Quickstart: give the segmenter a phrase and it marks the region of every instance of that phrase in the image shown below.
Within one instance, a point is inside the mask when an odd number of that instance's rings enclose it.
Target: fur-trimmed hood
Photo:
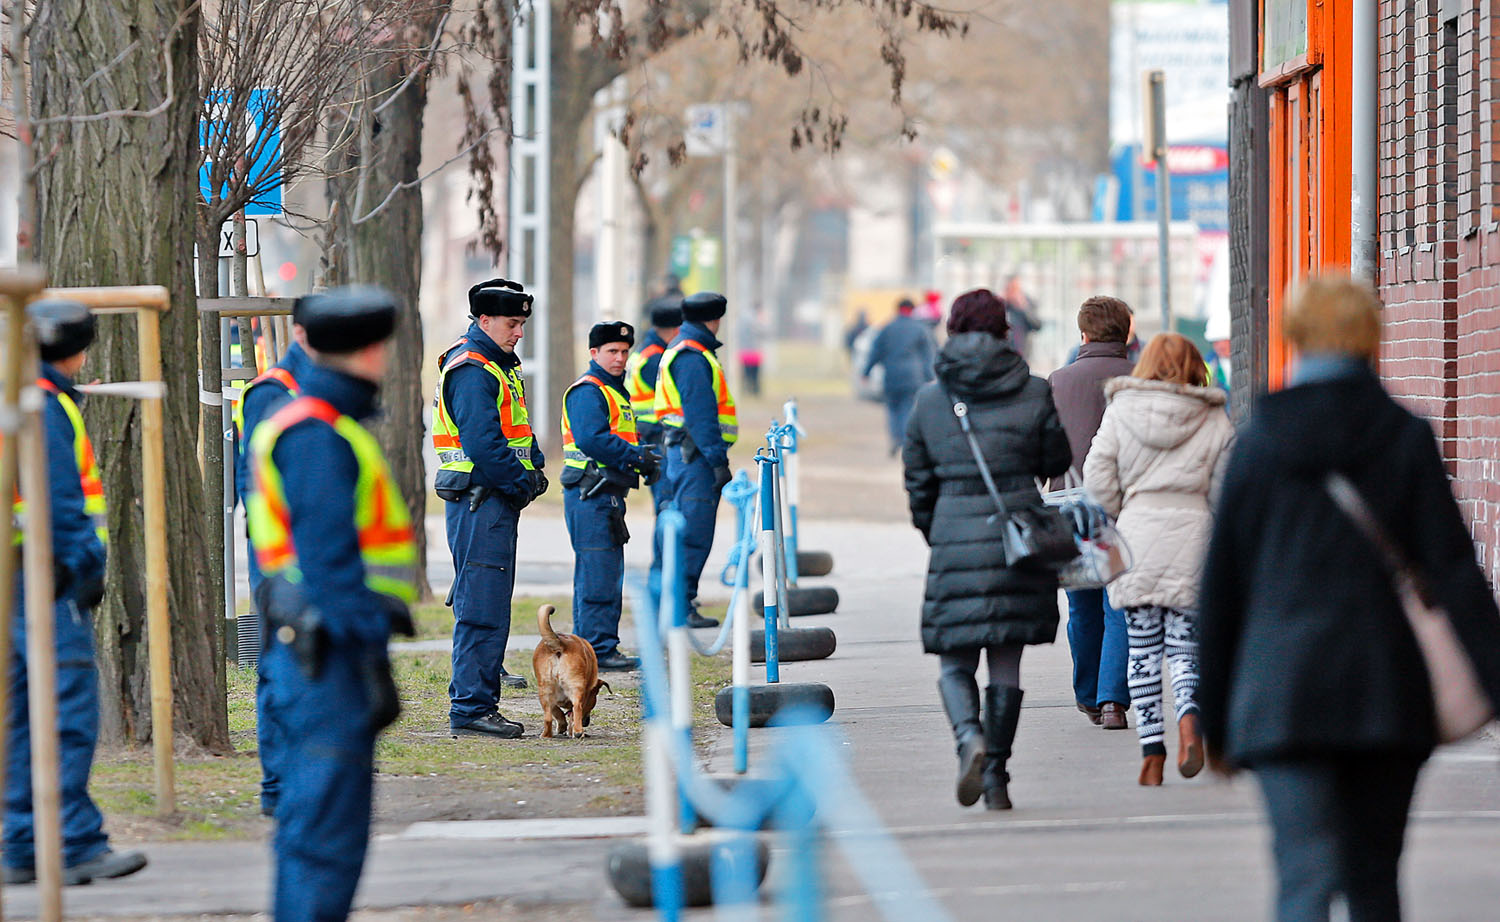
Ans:
[[[1228,396],[1217,387],[1200,387],[1126,376],[1111,379],[1103,385],[1107,404],[1120,407],[1114,412],[1121,424],[1143,443],[1153,448],[1170,449],[1179,445],[1199,429],[1207,413],[1222,413]]]

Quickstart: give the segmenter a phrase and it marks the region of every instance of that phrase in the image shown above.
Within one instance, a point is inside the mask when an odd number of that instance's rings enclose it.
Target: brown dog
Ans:
[[[542,737],[553,737],[553,721],[557,721],[559,730],[567,729],[572,738],[582,738],[601,688],[612,690],[608,683],[598,678],[598,656],[589,644],[575,634],[555,632],[550,623],[550,616],[555,610],[552,605],[543,604],[538,611],[538,623],[542,640],[533,653],[533,664],[543,716],[544,727]]]

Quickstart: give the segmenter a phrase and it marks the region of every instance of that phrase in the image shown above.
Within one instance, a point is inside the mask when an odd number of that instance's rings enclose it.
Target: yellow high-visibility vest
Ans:
[[[725,374],[713,351],[695,340],[684,340],[667,348],[661,359],[655,395],[654,409],[660,425],[681,429],[685,424],[681,396],[671,371],[673,361],[685,347],[699,352],[708,362],[712,375],[712,386],[716,396],[718,421],[721,437],[726,444],[734,444],[738,437],[737,413],[734,401],[729,391]]]
[[[303,396],[291,402],[257,427],[252,436],[252,476],[255,488],[246,503],[251,542],[261,569],[267,576],[281,576],[295,583],[301,581],[283,480],[271,453],[286,429],[312,418],[328,425],[349,444],[359,466],[354,499],[355,522],[366,587],[412,604],[418,596],[415,577],[418,559],[408,510],[374,436],[353,418],[340,413],[323,399]]]
[[[582,469],[586,468],[590,458],[577,447],[570,423],[567,407],[567,395],[580,386],[596,386],[603,392],[609,409],[609,422],[611,433],[632,445],[638,445],[637,427],[631,404],[615,389],[594,375],[588,373],[575,381],[564,393],[561,419],[564,454],[564,466]]]
[[[477,365],[496,377],[500,385],[497,403],[502,431],[508,445],[525,469],[533,470],[532,450],[534,439],[525,402],[524,383],[521,376],[519,365],[507,370],[477,351],[469,349],[467,337],[461,337],[443,353],[439,360],[441,367],[434,400],[433,445],[440,463],[439,469],[471,473],[474,464],[462,447],[458,428],[446,408],[444,396],[446,377],[453,370],[465,364]]]

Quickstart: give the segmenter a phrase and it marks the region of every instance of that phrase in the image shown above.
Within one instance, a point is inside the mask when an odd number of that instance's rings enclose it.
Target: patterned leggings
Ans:
[[[1163,653],[1171,670],[1177,720],[1197,708],[1196,697],[1198,670],[1197,612],[1156,606],[1126,608],[1125,613],[1129,642],[1128,682],[1133,706],[1136,712],[1139,739],[1144,749],[1160,751],[1164,740],[1162,669]]]

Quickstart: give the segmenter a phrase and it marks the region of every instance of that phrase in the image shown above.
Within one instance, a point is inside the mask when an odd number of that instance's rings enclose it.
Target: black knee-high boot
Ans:
[[[969,806],[977,802],[982,791],[982,772],[986,747],[980,716],[980,696],[978,687],[973,677],[945,671],[940,676],[938,685],[943,705],[951,724],[956,743],[959,766],[956,789],[956,795],[960,805]]]
[[[1008,794],[1009,775],[1006,768],[1017,729],[1024,692],[1019,687],[988,685],[986,689],[986,696],[983,726],[985,741],[983,784],[986,808],[990,810],[1006,810],[1012,807]]]

